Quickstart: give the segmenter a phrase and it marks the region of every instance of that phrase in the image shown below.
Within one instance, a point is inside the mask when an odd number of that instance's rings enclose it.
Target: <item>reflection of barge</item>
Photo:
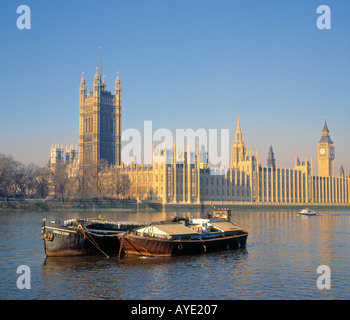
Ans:
[[[42,232],[42,238],[44,245],[45,254],[48,256],[72,256],[87,255],[104,254],[108,257],[108,254],[117,254],[119,250],[119,246],[118,233],[123,233],[134,228],[142,226],[143,224],[132,222],[115,222],[92,219],[82,220],[70,219],[72,220],[67,220],[62,223],[58,220],[50,221],[43,219]]]
[[[120,248],[119,255],[123,254],[132,254],[146,256],[174,256],[204,253],[243,248],[245,247],[248,233],[227,220],[226,218],[218,217],[214,214],[208,219],[190,219],[180,222],[161,222],[138,228],[131,232],[117,234],[120,241]]]

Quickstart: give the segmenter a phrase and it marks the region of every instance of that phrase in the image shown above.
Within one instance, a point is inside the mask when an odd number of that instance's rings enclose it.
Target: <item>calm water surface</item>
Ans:
[[[166,258],[143,257],[128,257],[120,260],[116,257],[107,258],[103,257],[45,258],[41,236],[41,218],[56,219],[66,219],[95,216],[87,213],[58,213],[12,212],[0,213],[0,299],[196,299],[350,299],[350,211],[319,211],[318,216],[298,216],[296,210],[242,210],[233,212],[234,221],[249,232],[246,249],[194,256]],[[157,221],[171,217],[175,213],[169,212],[143,213],[103,213],[104,218],[114,220]],[[328,265],[331,270],[331,290],[319,290],[316,285],[317,278],[321,275],[316,272],[318,265]],[[19,265],[28,265],[31,271],[31,289],[18,290],[16,283],[19,275],[16,272]],[[176,215],[200,217],[200,213],[191,213],[183,212]]]

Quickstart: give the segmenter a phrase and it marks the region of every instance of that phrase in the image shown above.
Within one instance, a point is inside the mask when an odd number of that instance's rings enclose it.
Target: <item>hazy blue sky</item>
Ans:
[[[51,143],[78,144],[79,108],[78,97],[81,72],[85,72],[88,90],[92,88],[93,75],[99,64],[99,46],[102,45],[102,67],[109,89],[113,90],[118,70],[122,83],[122,129],[133,128],[142,130],[144,120],[153,120],[153,129],[166,128],[173,130],[177,128],[230,128],[232,138],[239,114],[245,143],[254,153],[259,150],[261,163],[265,165],[269,145],[273,146],[278,167],[294,167],[295,156],[312,156],[317,170],[317,147],[325,117],[336,148],[336,174],[341,163],[350,174],[350,18],[350,0],[330,1],[296,0],[292,1],[272,0],[217,1],[195,0],[56,1],[2,0],[0,4],[0,18],[1,48],[0,153],[11,154],[18,160],[27,163],[45,164],[49,157]],[[17,7],[23,3],[31,8],[31,30],[20,30],[16,27]],[[319,30],[316,25],[317,16],[316,9],[321,4],[329,5],[331,12],[331,30]]]

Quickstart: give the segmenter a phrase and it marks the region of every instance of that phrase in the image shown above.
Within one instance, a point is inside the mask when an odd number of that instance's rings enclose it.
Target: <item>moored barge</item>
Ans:
[[[161,222],[138,228],[128,233],[118,234],[120,244],[119,257],[126,254],[146,256],[175,256],[205,253],[243,248],[245,247],[248,233],[241,228],[223,218],[211,218],[207,219],[188,219],[188,221],[174,222]]]
[[[43,219],[43,224],[41,229],[44,248],[46,256],[72,256],[95,255],[104,255],[108,257],[111,254],[118,254],[119,246],[118,234],[126,232],[138,227],[144,226],[144,223],[132,222],[116,222],[97,219],[72,219],[63,221],[62,223],[58,220],[49,220]]]

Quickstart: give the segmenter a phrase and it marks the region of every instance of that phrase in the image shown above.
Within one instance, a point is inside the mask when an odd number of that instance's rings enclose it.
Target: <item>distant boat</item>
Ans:
[[[141,226],[146,224],[134,222],[116,222],[104,220],[100,218],[83,219],[79,220],[75,219],[66,220],[62,222],[58,220],[49,220],[43,219],[42,232],[42,238],[46,256],[72,256],[101,255],[118,254],[119,250],[119,241],[117,235]]]
[[[306,208],[302,210],[299,212],[299,215],[316,215],[316,212],[315,212],[308,208]]]
[[[120,250],[119,255],[124,254],[147,256],[176,256],[196,254],[243,248],[245,247],[248,234],[246,231],[223,218],[211,218],[207,219],[188,219],[180,222],[165,221],[134,229],[133,231],[118,235],[120,243]]]

